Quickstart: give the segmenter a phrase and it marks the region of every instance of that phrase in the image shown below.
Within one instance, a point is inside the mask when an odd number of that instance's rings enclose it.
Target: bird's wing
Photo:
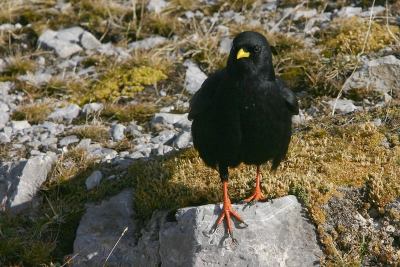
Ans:
[[[298,115],[299,113],[299,108],[297,99],[295,95],[292,90],[291,90],[283,79],[278,76],[276,76],[276,78],[275,82],[278,84],[280,92],[280,95],[284,98],[286,105],[293,115]]]
[[[190,100],[190,109],[188,117],[190,120],[195,118],[199,114],[200,114],[209,108],[213,102],[214,96],[217,90],[220,85],[226,74],[225,67],[208,78],[204,81],[201,87]]]

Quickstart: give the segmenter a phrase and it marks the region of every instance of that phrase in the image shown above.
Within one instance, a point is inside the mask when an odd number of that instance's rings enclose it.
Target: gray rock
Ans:
[[[160,249],[160,231],[167,226],[171,226],[174,224],[166,222],[166,217],[169,211],[155,211],[153,214],[151,219],[145,228],[141,232],[141,236],[137,245],[133,249],[129,251],[127,258],[139,266],[145,266],[150,267],[161,266]]]
[[[3,95],[8,95],[8,93],[9,91],[14,89],[15,88],[15,84],[13,82],[7,81],[5,82],[0,82],[0,94]]]
[[[138,159],[143,157],[145,156],[141,153],[139,152],[136,152],[129,154],[125,156],[125,158],[130,159]]]
[[[264,12],[266,10],[271,11],[275,11],[277,9],[278,5],[278,1],[273,0],[271,1],[272,0],[267,0],[265,4],[264,2],[261,6],[261,8]]]
[[[155,47],[165,43],[169,40],[168,39],[164,37],[160,36],[156,36],[154,37],[150,37],[139,41],[133,42],[132,42],[127,45],[128,51],[137,50],[135,49],[142,50],[147,50]]]
[[[19,75],[17,78],[18,80],[29,83],[33,85],[39,86],[40,85],[48,84],[52,77],[54,77],[50,74],[46,73],[42,73],[38,72],[40,73],[33,73],[35,74],[29,73],[25,75]]]
[[[3,31],[8,32],[12,32],[15,28],[15,26],[9,23],[4,23],[6,24],[1,24],[0,27],[0,31],[3,32]]]
[[[139,125],[134,124],[130,124],[126,127],[125,132],[128,133],[132,133],[141,132],[143,129],[144,128]]]
[[[102,173],[99,171],[95,171],[86,179],[85,183],[87,188],[87,190],[91,190],[98,186],[100,183],[102,179]]]
[[[292,123],[297,124],[299,124],[312,119],[312,117],[306,115],[303,110],[302,111],[300,108],[299,113],[300,114],[292,116]]]
[[[169,107],[164,107],[160,109],[160,112],[163,113],[168,113],[174,110],[176,108],[173,106],[167,106]]]
[[[122,151],[118,153],[118,155],[120,158],[124,158],[128,155],[131,154],[127,151]]]
[[[41,146],[41,142],[37,140],[33,140],[33,141],[26,143],[26,145],[36,150]]]
[[[46,150],[51,149],[55,149],[57,148],[57,144],[58,138],[54,137],[49,137],[51,138],[47,138],[41,142],[42,148]]]
[[[99,47],[98,46],[97,52],[101,54],[103,54],[107,56],[114,56],[119,55],[110,41],[109,43],[103,44]]]
[[[80,55],[76,55],[71,58],[63,61],[59,64],[57,64],[57,68],[63,70],[67,68],[73,69],[71,68],[76,68],[77,65],[83,61],[86,57],[78,56]]]
[[[66,146],[70,145],[71,144],[78,143],[79,141],[79,140],[76,135],[69,135],[71,136],[67,136],[63,138],[59,141],[59,146],[63,147]]]
[[[7,126],[2,129],[4,133],[8,135],[10,138],[12,135],[12,127],[9,127]]]
[[[4,132],[0,132],[0,143],[7,143],[11,142],[10,137],[5,133]]]
[[[31,127],[31,125],[27,122],[29,121],[24,120],[22,121],[10,121],[10,125],[12,128],[12,132],[14,133],[19,131],[23,131],[23,130]]]
[[[159,13],[169,5],[169,3],[164,0],[150,0],[147,5],[146,8],[149,12],[152,12]]]
[[[234,19],[232,20],[238,23],[243,23],[245,19],[246,18],[239,13],[232,11],[234,10],[228,10],[230,11],[223,12],[222,15],[225,18]]]
[[[82,267],[103,266],[113,247],[116,246],[107,261],[107,266],[145,266],[143,265],[136,265],[136,262],[130,261],[130,254],[137,239],[136,228],[136,222],[132,219],[135,215],[133,207],[133,189],[127,189],[107,201],[102,201],[101,205],[95,205],[89,204],[85,213],[80,222],[78,227],[74,244],[73,258],[71,266]]]
[[[28,135],[22,135],[24,136],[19,136],[18,138],[18,142],[20,143],[24,143],[30,141],[31,141],[31,137]]]
[[[62,58],[66,58],[74,54],[78,53],[83,50],[82,49],[78,44],[69,42],[70,41],[61,40],[57,38],[57,32],[50,30],[46,30],[46,31],[42,33],[40,37],[38,39],[38,48],[42,48],[52,50],[54,50],[59,57]]]
[[[115,158],[118,154],[119,153],[114,150],[109,148],[100,148],[96,147],[92,148],[90,147],[87,149],[88,153],[88,157],[91,158],[99,159],[103,162]]]
[[[191,11],[187,11],[183,14],[187,17],[186,18],[190,19],[195,17],[195,13]]]
[[[91,144],[91,139],[89,138],[85,138],[87,139],[82,139],[75,148],[76,149],[87,149]]]
[[[345,91],[354,90],[363,90],[361,89],[376,91],[376,92],[385,93],[394,90],[394,93],[398,94],[400,89],[400,79],[397,78],[400,77],[400,60],[394,56],[390,55],[373,60],[365,62],[363,67],[362,67],[353,74],[345,84],[344,89]]]
[[[200,208],[187,208],[179,210],[176,215],[178,222],[173,226],[161,231],[160,238],[160,255],[163,266],[204,266],[204,261],[210,266],[312,266],[323,254],[317,243],[315,228],[304,216],[301,205],[293,195],[274,200],[272,203],[261,203],[246,209],[235,205],[234,209],[240,213],[249,225],[246,229],[235,229],[234,234],[239,244],[233,244],[230,238],[225,238],[225,230],[219,229],[213,234],[207,235],[217,218],[215,211],[220,209],[222,205],[210,205]]]
[[[360,15],[362,17],[370,17],[371,15],[374,16],[378,15],[378,14],[383,12],[386,11],[386,8],[382,6],[372,6],[374,7],[370,7],[369,6],[368,11],[361,12]]]
[[[112,138],[116,141],[121,141],[125,139],[124,131],[126,127],[124,125],[120,124],[117,124],[112,127],[111,132]]]
[[[321,101],[326,104],[327,104],[333,108],[335,106],[335,111],[338,110],[342,112],[343,113],[349,113],[353,112],[358,109],[360,109],[356,106],[355,106],[351,100],[339,99],[338,98],[336,105],[336,107],[335,104],[336,100],[332,100],[325,102],[326,101]]]
[[[191,127],[189,126],[190,127],[185,127],[176,137],[176,138],[173,143],[173,146],[179,149],[181,149],[187,147],[190,141],[191,137]]]
[[[345,6],[346,7],[342,7],[342,8],[337,14],[338,16],[347,18],[355,16],[359,16],[361,13],[362,9],[361,7],[357,7]]]
[[[62,124],[57,124],[52,122],[46,121],[42,123],[41,126],[42,127],[48,131],[51,135],[55,136],[64,132],[64,125]]]
[[[92,50],[98,48],[101,44],[101,43],[92,33],[85,31],[80,35],[80,43],[85,49]]]
[[[157,124],[165,124],[163,125],[170,124],[174,124],[185,118],[187,118],[188,114],[179,114],[161,113],[155,113],[153,117],[151,123],[152,125]]]
[[[230,51],[232,46],[232,41],[234,41],[230,38],[224,37],[226,38],[224,38],[220,41],[219,48],[219,52],[223,54],[227,54],[231,52]]]
[[[150,140],[152,143],[157,144],[164,145],[162,144],[172,143],[174,138],[175,138],[176,133],[174,131],[170,130],[166,130],[162,131],[155,137]]]
[[[38,138],[39,141],[43,141],[48,138],[49,134],[48,132],[43,132],[45,133],[40,134]]]
[[[223,223],[215,233],[210,233],[221,211],[222,204],[183,208],[176,213],[177,222],[165,222],[167,212],[159,211],[154,213],[152,219],[143,231],[137,246],[133,248],[127,256],[139,266],[190,266],[194,267],[201,266],[314,266],[323,254],[317,242],[315,228],[305,216],[305,211],[294,196],[286,196],[267,203],[258,203],[254,206],[245,208],[241,205],[233,205],[233,209],[238,212],[249,225],[247,228],[242,228],[233,221],[234,235],[239,244],[233,244],[231,238],[226,236],[226,230]]]
[[[100,111],[104,108],[104,104],[100,103],[88,103],[90,104],[85,104],[82,108],[82,112],[87,115],[92,115],[90,114],[96,113]]]
[[[0,204],[4,209],[16,212],[28,209],[28,208],[32,207],[36,208],[38,205],[38,192],[42,184],[46,181],[47,175],[51,168],[53,159],[47,156],[38,156],[36,157],[32,157],[28,160],[23,160],[5,163],[0,166]]]
[[[0,111],[1,113],[6,112],[10,111],[9,110],[9,109],[8,105],[4,104],[5,103],[0,103]]]
[[[146,157],[149,157],[151,153],[152,149],[149,147],[144,147],[142,148],[141,148],[137,151],[139,152]]]
[[[74,104],[71,104],[66,107],[58,109],[49,115],[47,118],[52,119],[52,120],[57,122],[66,121],[67,123],[71,123],[73,119],[75,119],[79,114],[80,108],[78,105]]]
[[[167,154],[174,150],[174,148],[170,146],[161,145],[157,147],[152,149],[151,153],[152,155],[157,156],[157,155],[162,156]]]
[[[79,43],[80,35],[83,34],[84,31],[85,30],[80,27],[71,27],[73,28],[68,28],[60,31],[56,34],[55,38],[59,39],[59,40],[71,43]]]
[[[189,60],[184,60],[186,61],[182,64],[186,67],[186,72],[184,85],[189,92],[189,93],[194,94],[201,86],[205,79],[207,79],[207,75],[202,71],[200,69],[193,61]]]
[[[47,30],[39,37],[38,42],[38,47],[54,50],[58,56],[62,58],[66,58],[81,51],[83,46],[86,49],[94,49],[98,48],[101,44],[92,34],[79,27],[73,27],[56,32],[51,30]]]
[[[32,149],[34,150],[32,150],[29,152],[31,156],[37,156],[44,155],[44,153],[43,153],[38,150]]]
[[[183,128],[187,126],[189,126],[193,123],[186,117],[188,116],[184,117],[180,120],[177,122],[173,124],[175,128]]]
[[[5,124],[9,121],[10,117],[8,112],[4,111],[0,111],[0,124]],[[6,106],[8,107],[7,104]]]
[[[307,18],[305,19],[311,18],[317,15],[317,10],[315,9],[312,9],[308,10],[298,10],[293,14],[293,18],[291,18],[295,21],[297,21],[303,18]]]

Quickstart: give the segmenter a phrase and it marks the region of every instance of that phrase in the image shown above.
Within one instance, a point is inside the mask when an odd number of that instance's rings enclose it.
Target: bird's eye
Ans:
[[[259,53],[261,51],[261,47],[259,46],[255,46],[254,48],[254,52],[257,53]]]

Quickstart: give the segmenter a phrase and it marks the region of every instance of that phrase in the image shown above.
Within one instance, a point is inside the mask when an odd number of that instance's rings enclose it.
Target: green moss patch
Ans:
[[[103,78],[93,86],[91,93],[94,99],[101,101],[113,102],[121,98],[133,98],[136,93],[145,89],[145,85],[150,85],[164,79],[168,78],[166,74],[160,70],[157,70],[150,67],[142,66],[129,69],[119,67],[104,74]]]

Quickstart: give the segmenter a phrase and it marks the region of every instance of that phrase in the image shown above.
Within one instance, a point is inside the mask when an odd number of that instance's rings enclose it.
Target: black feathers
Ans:
[[[189,119],[193,119],[192,131],[194,146],[199,152],[200,156],[209,167],[220,168],[234,167],[242,162],[246,164],[261,165],[269,160],[273,160],[272,169],[276,169],[279,164],[286,154],[291,136],[291,118],[293,114],[298,114],[298,104],[294,94],[280,77],[276,77],[273,68],[271,51],[268,43],[264,36],[255,32],[243,32],[234,39],[232,48],[228,59],[227,66],[207,79],[191,100],[190,107]]]

